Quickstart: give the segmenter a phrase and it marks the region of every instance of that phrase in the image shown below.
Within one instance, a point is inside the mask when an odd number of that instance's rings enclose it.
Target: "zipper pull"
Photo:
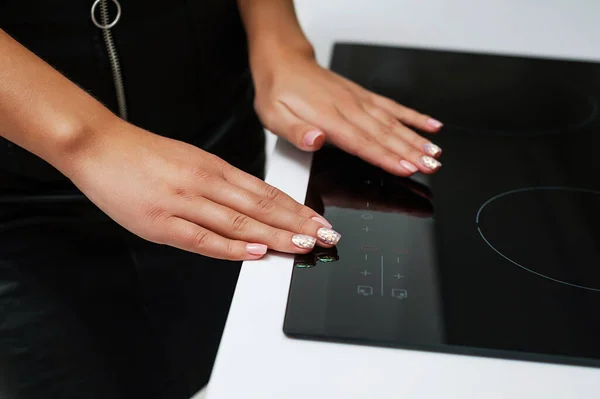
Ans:
[[[115,4],[117,8],[117,14],[113,22],[108,23],[108,21],[104,21],[104,16],[109,14],[107,12],[107,7],[106,0],[95,0],[91,8],[91,18],[93,23],[99,28],[104,30],[109,29],[115,26],[118,22],[121,16],[121,7],[120,3],[116,0],[110,0]],[[97,20],[95,15],[96,7],[100,4],[103,20],[104,24],[100,24]]]

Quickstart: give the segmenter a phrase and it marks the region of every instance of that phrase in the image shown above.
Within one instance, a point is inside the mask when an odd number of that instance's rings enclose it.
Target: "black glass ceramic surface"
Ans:
[[[430,139],[443,148],[442,169],[432,176],[417,175],[410,179],[394,177],[330,146],[314,155],[306,203],[322,213],[343,236],[337,247],[330,250],[315,249],[310,255],[296,257],[283,330],[291,337],[390,346],[413,349],[600,367],[600,164],[596,155],[600,144],[600,65],[596,63],[345,44],[335,46],[332,69],[370,89],[444,121],[445,128]]]

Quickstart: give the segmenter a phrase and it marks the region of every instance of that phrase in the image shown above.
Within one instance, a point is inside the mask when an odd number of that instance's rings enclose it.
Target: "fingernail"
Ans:
[[[423,156],[420,158],[423,165],[428,168],[433,170],[437,169],[443,165],[440,162],[433,158],[429,156]]]
[[[319,216],[314,216],[316,217],[312,217],[311,219],[323,225],[328,228],[331,228],[332,226],[327,220]]]
[[[443,126],[443,123],[435,119],[431,118],[429,120],[428,118],[427,124],[435,128],[439,128]]]
[[[260,256],[266,254],[267,250],[267,246],[262,244],[247,244],[246,247],[247,252],[252,255]]]
[[[336,245],[339,241],[341,237],[341,234],[331,229],[327,228],[320,228],[317,233],[318,238],[323,242],[330,245]]]
[[[413,173],[415,173],[419,170],[418,169],[416,166],[409,162],[405,160],[401,160],[400,163],[405,169]]]
[[[423,147],[424,152],[429,155],[435,157],[440,155],[442,151],[440,147],[432,143],[425,143]]]
[[[304,143],[308,146],[313,146],[315,143],[316,139],[323,135],[322,131],[316,130],[312,130],[305,134],[304,139]]]
[[[292,240],[293,244],[300,248],[305,249],[309,249],[314,247],[316,242],[316,238],[310,236],[299,234],[297,234],[292,237]]]

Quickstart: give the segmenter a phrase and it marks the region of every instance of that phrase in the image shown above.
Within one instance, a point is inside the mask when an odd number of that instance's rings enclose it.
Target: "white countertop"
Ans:
[[[243,265],[207,395],[207,399],[258,398],[262,399],[353,398],[553,398],[598,398],[600,394],[600,369],[403,350],[287,339],[282,329],[292,268],[292,256],[268,255],[265,259]],[[305,30],[315,45],[320,63],[328,65],[333,41],[350,41],[513,54],[548,56],[575,59],[600,60],[600,0],[297,0],[298,13]],[[267,181],[303,202],[308,180],[311,156],[296,150],[286,143],[279,141],[271,158]]]

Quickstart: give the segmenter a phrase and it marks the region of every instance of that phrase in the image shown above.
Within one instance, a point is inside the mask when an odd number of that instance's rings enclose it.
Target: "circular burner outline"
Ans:
[[[596,190],[558,186],[541,186],[537,187],[531,187],[512,190],[497,195],[487,200],[479,209],[476,216],[476,223],[477,229],[484,242],[498,254],[505,259],[517,266],[536,275],[561,284],[597,292],[600,292],[600,288],[594,288],[571,283],[556,279],[530,269],[522,265],[505,255],[497,249],[488,241],[483,233],[479,224],[480,215],[484,208],[491,203],[505,196],[521,192],[536,191],[567,191],[593,194],[600,195],[600,191]]]
[[[448,123],[445,126],[450,129],[471,133],[478,132],[486,132],[493,135],[501,135],[505,136],[522,134],[522,133],[534,136],[553,135],[581,130],[596,120],[600,112],[600,100],[591,94],[587,94],[580,90],[576,89],[573,85],[563,84],[562,87],[570,90],[586,99],[591,108],[589,115],[577,123],[560,129],[532,130],[515,131],[499,129],[476,128]],[[376,69],[367,80],[369,89],[375,90],[374,84],[382,70],[393,67],[388,65]]]

